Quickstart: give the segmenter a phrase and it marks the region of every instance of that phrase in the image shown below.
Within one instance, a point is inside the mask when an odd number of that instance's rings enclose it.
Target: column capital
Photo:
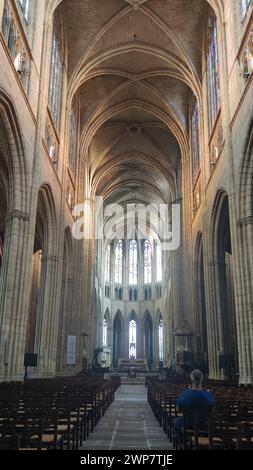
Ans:
[[[54,256],[56,255],[51,255],[45,254],[47,255],[42,255],[42,257],[41,261],[45,263],[49,261],[52,262],[57,263],[58,261],[58,257]]]
[[[220,260],[209,260],[207,264],[208,264],[208,267],[213,267],[222,265],[224,263]]]
[[[240,219],[238,222],[240,228],[241,228],[245,227],[249,225],[253,225],[253,216],[248,216],[248,217]]]
[[[177,204],[183,202],[183,197],[180,197],[172,201],[172,204]]]
[[[26,222],[30,220],[30,217],[28,213],[21,211],[17,210],[13,210],[7,214],[6,220],[9,221],[16,219],[21,220]]]

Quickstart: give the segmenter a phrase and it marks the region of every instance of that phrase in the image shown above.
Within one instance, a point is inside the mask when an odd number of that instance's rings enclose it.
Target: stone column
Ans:
[[[137,329],[138,327],[137,334],[137,358],[143,359],[144,357],[145,359],[145,328],[144,330],[143,320],[141,316],[139,316],[138,318],[138,322]]]
[[[155,314],[155,317],[153,323],[153,366],[155,370],[159,365],[159,344],[158,325],[157,319]],[[165,338],[164,339],[165,341]]]
[[[0,380],[22,380],[24,373],[24,359],[28,310],[28,288],[30,271],[28,267],[32,264],[31,256],[29,256],[29,215],[14,209],[7,217],[5,231],[3,264],[0,279],[0,338],[1,342],[0,355]]]
[[[171,290],[173,311],[174,321],[174,328],[184,320],[184,297],[183,280],[182,257],[182,249],[180,248],[176,253],[172,253],[172,257],[171,264],[172,268],[171,281]],[[176,351],[173,352],[176,353]]]
[[[170,355],[172,350],[171,338],[170,338],[172,333],[170,330],[170,323],[169,319],[164,316],[163,319],[163,343],[164,355],[163,360],[164,364],[167,363],[168,363],[168,355]]]
[[[129,323],[128,318],[126,313],[125,313],[123,321],[122,329],[121,334],[122,341],[122,345],[121,349],[122,355],[123,358],[128,359],[129,357]]]
[[[54,376],[56,371],[57,342],[58,328],[58,318],[56,306],[58,298],[56,280],[58,259],[55,255],[45,254],[42,256],[41,267],[41,273],[40,290],[38,303],[36,329],[35,340],[35,350],[38,355],[38,366],[36,370],[36,375],[45,377],[46,376]]]
[[[183,205],[182,203],[183,221],[181,216],[182,233],[183,239],[181,240],[181,244],[183,252],[183,276],[182,280],[184,293],[183,292],[184,305],[182,305],[184,318],[182,319],[187,321],[192,328],[193,318],[193,304],[192,259],[192,219],[193,213],[191,200],[193,199],[190,196],[192,187],[191,178],[191,154],[182,155],[182,175],[183,185],[182,189],[183,195]]]
[[[219,291],[220,287],[219,282],[219,261],[217,260],[213,262],[209,261],[206,267],[206,304],[208,344],[209,374],[209,378],[214,379],[225,379],[224,369],[219,369],[219,352],[224,353],[224,337],[222,319],[222,306],[219,297]]]
[[[59,325],[58,333],[57,354],[57,371],[62,372],[68,370],[68,366],[66,364],[67,340],[68,335],[72,335],[72,314],[73,316],[72,308],[73,306],[72,301],[73,287],[74,283],[73,278],[67,278],[62,280],[61,289],[61,300],[60,304]]]
[[[79,240],[74,243],[74,280],[73,303],[73,314],[72,331],[76,336],[77,344],[76,355],[77,353],[76,371],[81,371],[83,362],[82,352],[84,348],[83,343],[83,334],[85,334],[85,346],[86,352],[85,361],[87,358],[87,365],[91,365],[93,358],[93,343],[92,339],[94,338],[92,316],[94,312],[95,286],[95,263],[96,259],[95,254],[94,206],[94,200],[88,197],[83,201],[84,188],[80,180],[78,199],[80,203],[84,204],[84,225],[85,231]],[[82,180],[85,180],[85,164],[81,169]]]
[[[238,253],[238,261],[234,269],[236,290],[236,314],[238,349],[239,371],[239,383],[247,385],[249,384],[253,384],[253,331],[253,289],[253,217],[248,217],[239,221],[239,237],[240,243]]]

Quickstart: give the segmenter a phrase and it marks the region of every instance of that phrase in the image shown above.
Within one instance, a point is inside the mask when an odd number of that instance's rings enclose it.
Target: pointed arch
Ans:
[[[224,376],[228,377],[232,368],[238,368],[238,356],[237,331],[235,305],[234,286],[233,254],[230,223],[229,199],[227,193],[224,189],[220,189],[216,196],[212,216],[212,250],[213,268],[214,290],[213,288],[214,304],[216,309],[217,321],[216,328],[219,332],[219,337],[218,348],[220,355],[220,362],[224,361],[222,367]]]
[[[111,321],[111,314],[109,308],[107,307],[104,314],[104,318],[106,318],[107,322],[110,323]]]
[[[122,314],[120,310],[118,310],[114,318],[113,325],[113,367],[117,369],[119,364],[119,359],[122,357],[123,353],[122,337],[124,328],[123,327],[124,323]]]
[[[145,240],[144,243],[144,284],[150,284],[152,281],[152,248],[151,244],[149,240]]]
[[[52,190],[48,183],[44,183],[40,188],[38,192],[37,215],[36,228],[39,240],[41,244],[41,249],[46,253],[55,253],[57,244],[56,237],[56,232],[55,227],[57,222],[55,205]]]
[[[153,323],[150,312],[146,309],[144,316],[143,322],[144,336],[144,351],[145,357],[147,361],[148,369],[150,370],[152,369],[153,361]]]
[[[158,347],[159,363],[162,367],[164,360],[164,322],[162,314],[160,312],[158,327]]]
[[[123,249],[124,247],[123,240],[118,240],[115,247],[114,265],[115,273],[114,271],[115,282],[119,284],[122,284],[123,280]]]
[[[128,247],[129,251],[129,279],[128,281],[130,285],[137,285],[138,279],[138,246],[137,241],[133,239],[129,241]]]
[[[129,358],[132,359],[132,358],[136,359],[137,357],[137,339],[138,325],[136,312],[133,309],[129,316],[128,328],[129,330]]]
[[[206,299],[205,280],[204,263],[203,240],[203,235],[200,231],[197,236],[196,242],[195,253],[195,284],[196,312],[197,316],[195,329],[197,334],[195,348],[199,363],[203,363],[203,369],[207,371],[208,363],[208,341]]]
[[[24,212],[28,212],[28,201],[29,195],[28,191],[29,187],[29,174],[28,165],[23,142],[23,138],[17,112],[14,103],[14,101],[9,93],[0,86],[0,152],[1,164],[3,164],[4,172],[3,179],[7,188],[8,185],[8,211],[17,210]],[[22,192],[18,191],[20,187],[24,188]]]
[[[54,201],[52,191],[50,185],[46,183],[40,187],[38,192],[37,209],[34,239],[32,270],[32,277],[30,287],[30,296],[29,311],[27,323],[26,340],[26,350],[29,352],[38,352],[42,346],[43,342],[42,333],[47,317],[46,306],[47,301],[52,302],[52,289],[54,289],[54,270],[50,269],[50,265],[56,265],[56,259],[57,242],[56,237],[56,214]],[[51,328],[51,335],[53,333]]]
[[[111,328],[111,316],[109,308],[107,307],[103,317],[103,346],[108,346],[110,343],[110,337],[109,339]]]

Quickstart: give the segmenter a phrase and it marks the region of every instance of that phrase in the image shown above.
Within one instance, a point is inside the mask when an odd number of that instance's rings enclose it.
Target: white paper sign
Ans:
[[[68,336],[67,343],[67,365],[75,365],[76,363],[76,336]]]

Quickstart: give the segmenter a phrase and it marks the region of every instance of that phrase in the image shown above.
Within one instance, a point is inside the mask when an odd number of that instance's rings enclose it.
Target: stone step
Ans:
[[[121,377],[121,384],[132,385],[144,385],[145,383],[145,377],[138,377],[134,378],[128,377]]]

